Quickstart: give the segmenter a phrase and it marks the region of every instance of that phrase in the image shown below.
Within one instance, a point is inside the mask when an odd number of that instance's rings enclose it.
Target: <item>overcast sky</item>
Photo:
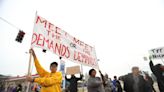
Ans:
[[[126,74],[131,71],[131,66],[139,66],[141,70],[150,71],[148,64],[150,62],[142,60],[144,56],[148,56],[148,50],[155,48],[164,46],[164,0],[0,0],[0,17],[5,19],[19,28],[26,32],[25,37],[22,44],[16,42],[15,39],[17,34],[19,30],[0,20],[0,43],[1,41],[0,50],[0,74],[11,75],[23,75],[27,73],[29,57],[26,53],[30,47],[30,43],[33,30],[34,20],[36,10],[39,15],[45,18],[57,26],[86,43],[96,47],[97,58],[101,59],[99,63],[101,71],[108,73],[111,77],[114,75],[122,75]],[[49,64],[53,61],[59,62],[58,57],[50,52],[42,53],[41,49],[35,49],[37,55],[43,67],[49,70]],[[67,66],[79,65],[66,60],[65,59]],[[84,67],[84,73],[88,72],[89,67]],[[153,61],[156,63],[161,63],[160,59],[159,61]],[[35,73],[35,69],[33,66],[32,72]]]

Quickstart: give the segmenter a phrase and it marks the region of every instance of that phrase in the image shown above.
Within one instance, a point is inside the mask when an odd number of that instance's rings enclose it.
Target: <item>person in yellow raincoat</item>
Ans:
[[[40,64],[33,49],[30,49],[30,53],[33,55],[34,59],[35,66],[38,73],[40,77],[38,78],[33,78],[30,76],[27,77],[27,80],[31,82],[35,82],[41,85],[41,92],[62,92],[61,88],[62,78],[62,74],[61,72],[57,72],[57,66],[58,66],[57,62],[52,62],[50,65],[50,67],[51,73],[50,73],[45,70],[44,69]]]

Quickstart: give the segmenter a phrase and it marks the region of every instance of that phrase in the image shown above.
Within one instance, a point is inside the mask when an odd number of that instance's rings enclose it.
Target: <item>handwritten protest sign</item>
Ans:
[[[153,59],[159,59],[164,58],[164,47],[160,48],[156,48],[149,51],[149,53]]]
[[[61,56],[66,59],[73,61],[73,62],[81,64],[95,68],[98,68],[98,65],[96,56],[95,52],[95,48],[72,36],[60,28],[56,26],[50,22],[43,18],[39,16],[36,16],[32,38],[31,45],[33,47],[38,47],[44,49],[49,50],[56,54],[56,55]]]
[[[67,67],[66,72],[67,75],[75,74],[79,74],[80,72],[80,66],[75,66],[71,67]]]

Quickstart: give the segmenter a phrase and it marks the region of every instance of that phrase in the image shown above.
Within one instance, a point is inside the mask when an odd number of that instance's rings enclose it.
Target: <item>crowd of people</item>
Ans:
[[[18,85],[14,87],[10,86],[7,88],[6,92],[22,92],[22,86],[23,85],[19,84]],[[2,92],[5,92],[5,90],[2,90]],[[0,90],[0,92],[1,92],[1,91]]]
[[[91,69],[89,72],[89,76],[90,76],[87,82],[87,88],[88,92],[125,92],[159,92],[157,91],[156,91],[153,85],[154,85],[154,81],[153,80],[149,75],[149,74],[145,72],[141,72],[139,68],[140,67],[134,66],[136,67],[132,67],[132,72],[127,74],[128,75],[121,76],[118,80],[117,76],[114,76],[113,80],[110,79],[107,74],[103,75],[100,70],[99,72],[101,76],[102,77],[96,77],[96,71],[95,69]],[[150,57],[150,68],[154,74],[156,76],[158,85],[160,92],[164,92],[164,66],[160,64],[154,65]],[[70,88],[70,92],[78,92],[77,89],[77,81],[83,78],[75,78],[73,75],[70,80],[73,80],[70,83],[71,87]],[[121,85],[120,81],[124,82],[123,83],[123,85]],[[76,87],[75,85],[76,83]]]
[[[111,78],[109,78],[107,74],[103,75],[100,70],[99,72],[101,76],[102,77],[96,77],[96,70],[94,69],[89,70],[89,78],[87,81],[87,92],[129,92],[156,92],[156,91],[153,86],[153,81],[149,74],[144,73],[144,75],[140,73],[139,67],[135,66],[137,67],[132,67],[132,72],[126,75],[125,75],[118,78],[115,75],[112,81]],[[62,80],[62,74],[59,72],[57,72],[57,68],[58,64],[57,62],[54,62],[50,64],[50,68],[51,72],[47,72],[40,64],[38,59],[33,49],[30,49],[30,53],[33,55],[34,59],[35,66],[38,73],[40,77],[38,78],[32,78],[31,76],[27,76],[27,80],[30,82],[34,83],[34,82],[39,84],[42,87],[38,90],[40,90],[40,92],[62,92],[61,86]],[[154,75],[156,76],[158,85],[160,92],[164,92],[164,66],[160,64],[154,65],[150,57],[150,68]],[[83,75],[81,74],[82,75],[78,78],[75,77],[75,75],[71,75],[71,78],[67,78],[67,76],[65,76],[65,79],[70,83],[69,90],[68,92],[78,92],[78,81],[83,79]],[[21,91],[21,87],[22,86],[18,85],[15,92],[23,92]],[[123,83],[123,85],[119,82],[122,81]]]
[[[107,74],[103,75],[101,71],[99,69],[99,72],[101,76],[100,77],[96,77],[97,72],[95,71],[97,70],[93,69],[89,70],[89,78],[88,78],[86,86],[87,86],[87,92],[159,92],[157,91],[156,91],[153,85],[154,83],[153,79],[150,77],[148,73],[142,72],[140,71],[139,67],[136,66],[131,68],[132,72],[118,78],[115,76],[114,75],[113,80],[107,76],[109,75]],[[36,83],[36,85],[33,85],[31,89],[34,92],[62,92],[61,83],[62,85],[62,76],[61,72],[57,72],[58,63],[57,62],[53,62],[50,64],[50,68],[51,72],[47,72],[40,64],[38,59],[33,49],[30,49],[30,52],[34,58],[34,61],[36,69],[40,77],[38,78],[34,78],[30,76],[27,76],[27,80],[32,83]],[[149,60],[150,59],[149,65],[151,70],[155,76],[157,80],[158,87],[160,91],[160,92],[164,92],[164,67],[162,64],[158,64],[154,65],[152,60],[150,56]],[[68,88],[67,92],[78,92],[78,81],[83,79],[83,75],[81,73],[79,78],[72,74],[70,78],[67,78],[67,76],[65,76],[66,81],[70,84]],[[12,88],[8,88],[7,92],[23,92],[21,84],[18,84],[16,87]]]
[[[5,91],[5,87],[2,91],[1,89],[0,92],[25,92],[27,88],[27,86],[24,87],[20,84],[19,84],[15,86],[8,86],[6,90]],[[34,83],[35,84],[30,84],[29,91],[30,92],[40,92],[40,86],[38,84]]]
[[[144,76],[142,73],[139,69],[139,67],[133,67],[132,70],[132,72],[126,75],[120,77],[118,81],[117,77],[115,76],[114,75],[114,79],[112,82],[108,77],[108,75],[105,75],[105,76],[99,71],[101,75],[101,78],[97,77],[96,76],[96,70],[92,69],[89,72],[90,78],[88,80],[88,84],[87,89],[88,87],[88,92],[124,92],[122,91],[129,92],[157,92],[154,88],[153,83],[154,85],[154,82],[151,77],[150,77],[148,73],[144,73]],[[156,76],[158,85],[160,92],[164,92],[164,66],[160,64],[154,65],[151,59],[150,57],[150,64],[149,62],[150,68],[155,76]],[[119,80],[124,81],[123,82],[123,89],[122,86]],[[101,79],[102,77],[102,81]]]

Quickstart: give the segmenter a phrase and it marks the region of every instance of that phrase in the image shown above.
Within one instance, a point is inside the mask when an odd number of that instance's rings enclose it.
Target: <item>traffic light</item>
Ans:
[[[47,50],[45,49],[42,50],[45,54]]]
[[[21,30],[19,30],[19,34],[18,32],[17,36],[15,40],[18,42],[22,43],[23,37],[24,39],[25,32],[24,32]]]

